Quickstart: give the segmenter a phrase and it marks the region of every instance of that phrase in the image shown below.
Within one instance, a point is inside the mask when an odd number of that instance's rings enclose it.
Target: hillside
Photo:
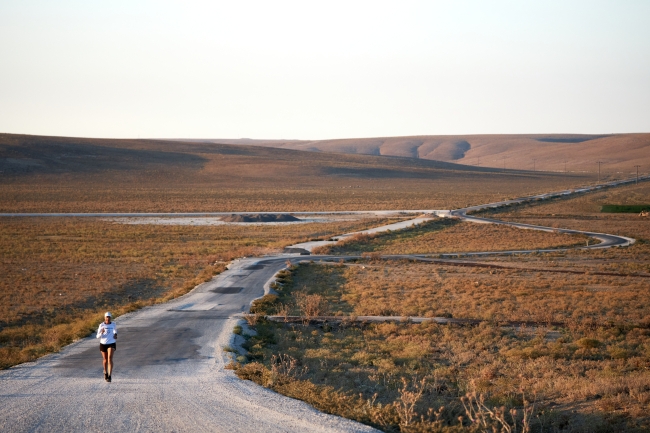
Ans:
[[[345,210],[386,209],[445,209],[525,194],[562,188],[593,182],[593,175],[537,173],[469,166],[423,159],[309,152],[254,146],[156,140],[125,140],[48,137],[0,134],[0,212],[165,212]]]
[[[583,171],[596,173],[598,169],[598,160],[602,162],[601,169],[603,173],[613,173],[621,171],[627,174],[635,171],[634,165],[642,165],[641,170],[650,171],[650,133],[638,134],[587,135],[575,134],[487,135],[425,136],[370,138],[309,141],[289,140],[252,140],[248,139],[234,140],[203,140],[209,142],[276,147],[290,149],[326,152],[397,156],[451,162],[467,165],[502,168],[516,168],[526,170],[561,171]]]

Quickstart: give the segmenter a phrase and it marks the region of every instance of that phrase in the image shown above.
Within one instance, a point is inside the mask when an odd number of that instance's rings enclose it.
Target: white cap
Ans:
[[[106,312],[104,316],[105,317],[112,317],[111,313],[110,312]]]

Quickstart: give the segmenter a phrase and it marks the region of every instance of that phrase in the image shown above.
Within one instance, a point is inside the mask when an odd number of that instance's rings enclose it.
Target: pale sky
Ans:
[[[90,137],[319,139],[384,136],[498,133],[597,133],[650,132],[650,0],[604,1],[428,1],[420,2],[288,1],[46,0],[0,0],[0,132]]]

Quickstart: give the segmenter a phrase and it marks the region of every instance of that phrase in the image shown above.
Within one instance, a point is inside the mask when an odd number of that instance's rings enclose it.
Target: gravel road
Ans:
[[[223,369],[228,359],[221,348],[231,342],[233,328],[239,320],[236,315],[247,309],[251,300],[263,295],[263,286],[277,271],[285,266],[286,257],[265,260],[249,259],[238,261],[227,271],[183,297],[166,304],[147,308],[115,319],[119,336],[112,383],[103,382],[101,359],[96,338],[86,338],[65,348],[62,352],[0,372],[0,432],[71,431],[130,431],[306,432],[371,432],[375,429],[339,417],[323,414],[304,403],[277,394],[248,381],[239,380],[231,371]]]

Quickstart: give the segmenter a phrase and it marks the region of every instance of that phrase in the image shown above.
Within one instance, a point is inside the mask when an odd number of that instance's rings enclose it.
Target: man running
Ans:
[[[113,355],[116,349],[117,330],[115,324],[111,322],[112,316],[110,312],[106,312],[104,316],[104,322],[100,324],[97,333],[96,338],[100,338],[100,350],[102,354],[103,360],[104,378],[106,382],[111,382],[111,375],[113,367]]]

